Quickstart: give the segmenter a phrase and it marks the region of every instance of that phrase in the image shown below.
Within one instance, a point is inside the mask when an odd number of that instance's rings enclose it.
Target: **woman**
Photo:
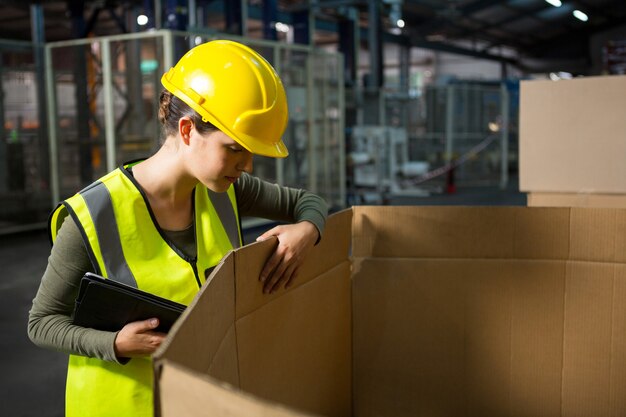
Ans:
[[[322,235],[327,209],[322,199],[310,193],[269,184],[251,176],[253,154],[275,157],[287,157],[287,149],[280,139],[287,122],[287,105],[283,85],[270,64],[250,48],[232,41],[214,41],[192,48],[162,79],[165,89],[160,98],[159,118],[164,127],[165,141],[156,154],[143,161],[122,166],[60,204],[51,215],[50,234],[54,243],[46,270],[29,316],[29,338],[38,345],[70,353],[66,393],[66,416],[151,416],[153,412],[151,356],[166,336],[154,330],[159,324],[156,318],[127,324],[117,332],[107,332],[71,325],[71,316],[80,281],[85,272],[91,271],[183,304],[189,304],[214,267],[228,251],[241,245],[240,216],[247,215],[294,222],[271,229],[259,238],[278,237],[277,250],[268,260],[260,278],[264,292],[272,292],[292,282],[303,259]]]

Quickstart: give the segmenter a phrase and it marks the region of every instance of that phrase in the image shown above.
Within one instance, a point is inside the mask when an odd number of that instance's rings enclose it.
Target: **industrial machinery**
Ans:
[[[407,196],[415,197],[429,195],[430,191],[423,187],[411,186],[405,186],[407,178],[415,178],[423,175],[429,170],[429,163],[424,161],[409,161],[408,142],[406,129],[386,126],[353,126],[351,140],[351,151],[349,155],[348,163],[352,173],[351,193],[357,203],[386,203],[389,198]]]

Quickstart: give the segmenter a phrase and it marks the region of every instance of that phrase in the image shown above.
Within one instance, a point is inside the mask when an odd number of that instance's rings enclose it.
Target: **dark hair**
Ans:
[[[165,138],[171,135],[176,135],[178,131],[178,123],[179,119],[186,116],[190,117],[194,124],[197,131],[202,135],[219,129],[212,124],[207,122],[203,122],[202,118],[199,114],[180,99],[167,90],[163,90],[160,95],[160,103],[158,116],[159,122],[163,125]]]

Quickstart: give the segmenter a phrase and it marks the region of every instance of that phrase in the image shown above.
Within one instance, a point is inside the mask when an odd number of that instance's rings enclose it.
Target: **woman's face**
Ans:
[[[214,192],[225,192],[239,177],[244,172],[251,173],[253,168],[252,153],[247,150],[234,140],[224,133],[218,130],[202,135],[192,128],[190,135],[187,163],[189,171],[195,178]]]

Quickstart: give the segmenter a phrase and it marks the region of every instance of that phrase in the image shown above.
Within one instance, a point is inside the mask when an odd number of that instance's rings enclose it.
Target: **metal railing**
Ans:
[[[160,86],[157,79],[191,46],[217,38],[235,39],[255,49],[271,62],[283,80],[289,99],[290,117],[289,126],[283,138],[290,150],[291,156],[285,159],[255,158],[255,172],[263,178],[277,183],[311,190],[326,199],[331,206],[342,207],[345,203],[345,171],[342,55],[307,46],[240,38],[229,35],[158,30],[147,32],[49,43],[45,46],[47,106],[48,111],[51,197],[52,205],[71,195],[106,172],[112,170],[130,155],[137,157],[137,149],[154,150],[159,138],[155,108],[148,110],[149,116],[142,115],[137,102],[157,103]],[[154,66],[140,77],[131,77],[130,71],[138,72],[137,58],[143,62],[152,62]],[[143,127],[149,134],[136,134],[130,126],[133,117],[145,118]],[[85,61],[74,67],[67,65],[68,58],[85,57]],[[88,88],[87,103],[79,102],[81,88]],[[132,97],[132,91],[139,91]]]

